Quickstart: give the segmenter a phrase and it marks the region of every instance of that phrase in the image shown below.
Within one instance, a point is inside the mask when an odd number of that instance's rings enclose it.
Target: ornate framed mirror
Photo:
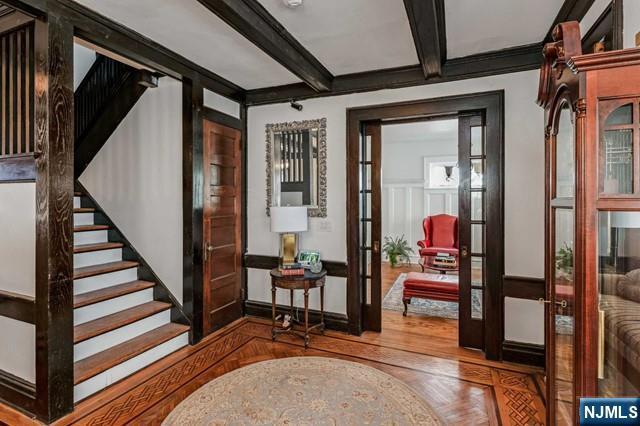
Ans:
[[[267,182],[266,211],[269,216],[271,206],[307,206],[309,217],[326,217],[326,118],[322,119],[266,124],[266,164]]]

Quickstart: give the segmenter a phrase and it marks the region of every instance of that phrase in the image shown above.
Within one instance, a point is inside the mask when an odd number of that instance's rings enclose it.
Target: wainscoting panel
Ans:
[[[404,236],[416,253],[412,258],[412,262],[418,262],[417,249],[417,241],[424,239],[424,232],[422,226],[423,219],[428,216],[439,214],[448,214],[457,215],[458,209],[458,193],[456,188],[450,189],[434,189],[426,188],[424,181],[405,181],[383,182],[382,189],[382,237],[389,236],[395,237]]]

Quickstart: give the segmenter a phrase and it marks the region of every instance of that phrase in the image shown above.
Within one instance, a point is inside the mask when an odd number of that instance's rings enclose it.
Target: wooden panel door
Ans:
[[[360,256],[362,293],[364,298],[363,305],[363,330],[381,331],[382,300],[381,275],[381,186],[381,122],[373,122],[363,125],[360,165],[361,178],[360,182]]]
[[[242,260],[241,228],[242,224],[241,169],[241,134],[239,130],[224,126],[204,119],[203,132],[204,158],[204,210],[203,214],[204,224],[204,276],[204,333],[209,334],[241,316],[242,312],[241,276]]]

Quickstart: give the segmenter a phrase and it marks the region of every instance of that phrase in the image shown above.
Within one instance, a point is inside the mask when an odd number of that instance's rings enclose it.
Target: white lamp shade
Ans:
[[[288,233],[303,232],[308,230],[307,207],[274,207],[276,206],[270,208],[271,220],[271,232],[278,233]]]

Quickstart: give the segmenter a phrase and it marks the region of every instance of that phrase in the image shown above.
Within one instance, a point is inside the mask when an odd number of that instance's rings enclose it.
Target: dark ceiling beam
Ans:
[[[554,28],[560,23],[570,21],[581,21],[593,4],[595,0],[565,0],[558,13],[553,23],[546,34],[544,41],[546,43],[552,41],[552,33]]]
[[[404,0],[405,7],[413,37],[416,50],[423,72],[425,78],[438,77],[442,76],[442,66],[446,59],[446,34],[444,12],[444,0]]]
[[[243,101],[245,92],[243,88],[172,51],[150,39],[74,1],[68,0],[0,0],[6,4],[33,16],[43,16],[50,11],[54,10],[73,25],[75,35],[95,45],[108,50],[163,74],[179,80],[186,78],[193,80],[198,79],[202,82],[203,86],[219,94],[239,102]]]
[[[380,90],[432,84],[537,69],[541,66],[543,43],[532,44],[448,60],[442,68],[442,76],[429,79],[425,79],[421,65],[410,66],[344,75],[335,77],[332,91],[319,93],[312,90],[304,84],[296,84],[251,90],[246,93],[246,105],[259,105],[286,102],[292,99],[298,100]]]
[[[256,0],[197,0],[203,5],[254,44],[316,91],[330,91],[333,75],[308,51]]]

